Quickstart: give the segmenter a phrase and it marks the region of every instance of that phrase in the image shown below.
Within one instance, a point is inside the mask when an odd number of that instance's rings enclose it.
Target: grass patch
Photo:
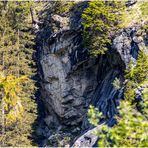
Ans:
[[[148,14],[148,2],[143,2],[141,5],[140,10],[141,8],[142,14],[142,15],[147,16]]]
[[[125,9],[124,13],[123,14],[122,23],[120,25],[121,28],[132,26],[134,24],[142,22],[148,21],[148,2],[144,1],[138,1],[136,4],[131,7]]]

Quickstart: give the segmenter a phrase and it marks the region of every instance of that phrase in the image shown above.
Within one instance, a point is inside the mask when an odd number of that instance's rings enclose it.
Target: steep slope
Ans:
[[[146,46],[146,43],[142,37],[141,26],[140,24],[121,30],[115,38],[113,39],[112,46],[108,47],[109,49],[105,55],[101,55],[96,58],[89,57],[89,51],[83,46],[82,37],[81,14],[83,10],[87,5],[85,2],[77,3],[77,9],[73,9],[70,13],[61,16],[53,13],[48,14],[45,21],[45,25],[40,27],[37,38],[38,59],[39,72],[41,80],[41,90],[42,97],[46,110],[46,117],[44,121],[45,126],[42,130],[47,134],[44,134],[45,140],[42,145],[57,146],[65,146],[66,144],[73,143],[73,139],[79,135],[83,136],[72,146],[93,146],[98,138],[92,136],[91,132],[92,126],[89,125],[86,114],[89,106],[91,104],[98,108],[105,116],[105,120],[110,126],[115,123],[114,116],[117,112],[117,107],[119,104],[119,99],[122,98],[124,86],[121,90],[116,90],[113,85],[115,78],[119,78],[122,83],[124,82],[124,71],[131,60],[136,61],[138,54],[138,50]]]

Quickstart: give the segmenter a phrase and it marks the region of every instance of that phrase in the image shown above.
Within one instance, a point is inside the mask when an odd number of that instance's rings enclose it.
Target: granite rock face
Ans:
[[[144,46],[144,43],[137,34],[139,27],[137,26],[130,28],[125,29],[120,32],[113,40],[112,46],[110,46],[107,53],[96,58],[90,57],[87,49],[83,47],[82,36],[81,17],[80,13],[75,13],[77,17],[73,14],[69,16],[65,17],[59,16],[56,14],[51,16],[50,25],[42,28],[38,34],[37,42],[38,41],[37,47],[38,49],[38,62],[41,81],[41,87],[40,91],[42,95],[42,98],[44,103],[47,116],[45,122],[49,129],[54,125],[56,128],[53,129],[55,133],[61,133],[68,132],[64,129],[69,129],[68,131],[72,136],[73,138],[79,135],[85,135],[85,132],[88,132],[87,137],[89,137],[93,142],[85,141],[83,137],[83,142],[78,142],[80,146],[94,146],[94,140],[98,140],[92,136],[88,136],[89,130],[92,130],[88,122],[86,115],[87,110],[90,104],[91,104],[98,108],[105,115],[105,119],[109,125],[113,125],[115,121],[114,120],[114,116],[117,111],[117,107],[119,104],[119,99],[121,99],[123,94],[123,89],[116,90],[113,85],[114,78],[119,78],[122,84],[124,80],[124,71],[128,65],[131,60],[136,62],[138,51],[140,47]],[[50,139],[50,136],[53,136],[51,131],[51,135],[46,137]],[[47,143],[43,144],[47,146]]]

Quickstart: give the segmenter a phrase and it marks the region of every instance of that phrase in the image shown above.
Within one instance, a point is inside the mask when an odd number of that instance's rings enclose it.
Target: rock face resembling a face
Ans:
[[[51,18],[55,20],[51,23],[59,23],[60,28],[55,31],[51,31],[42,44],[40,48],[40,55],[39,60],[41,83],[41,90],[42,98],[46,107],[47,115],[50,120],[46,121],[49,124],[56,121],[57,129],[67,126],[68,127],[78,127],[82,129],[82,131],[89,129],[90,125],[89,124],[86,116],[87,110],[90,104],[94,105],[96,107],[101,111],[102,111],[106,119],[110,125],[114,125],[114,116],[117,112],[117,107],[119,104],[119,99],[121,99],[123,94],[123,88],[116,90],[113,85],[114,80],[117,78],[121,81],[121,85],[124,80],[124,71],[128,65],[131,60],[135,62],[137,58],[139,48],[144,45],[142,39],[137,39],[136,33],[139,29],[135,27],[125,29],[115,37],[112,44],[105,55],[101,55],[96,58],[89,57],[89,51],[83,46],[82,33],[81,27],[72,28],[69,26],[69,22],[66,23],[65,21],[70,21],[70,18],[64,18],[64,24],[62,22],[62,17],[57,15]],[[72,129],[68,131],[72,134]],[[73,21],[76,25],[76,21],[74,21],[74,16]],[[78,21],[80,23],[80,17]],[[67,25],[64,27],[65,23]],[[48,32],[44,30],[44,32]]]
[[[50,92],[50,96],[46,96],[49,97],[50,97],[49,103],[53,105],[55,111],[59,116],[63,116],[64,112],[63,108],[62,107],[61,101],[62,101],[64,89],[66,91],[65,74],[62,68],[62,65],[58,58],[54,55],[52,54],[44,58],[41,62],[41,63],[43,70],[44,75],[44,79],[47,83],[44,86],[46,91],[49,92]]]
[[[62,122],[67,125],[77,125],[80,121],[81,123],[86,109],[83,109],[86,107],[86,103],[89,99],[86,97],[85,93],[89,88],[91,92],[95,87],[97,83],[96,79],[96,75],[92,73],[93,69],[93,65],[91,68],[87,63],[87,70],[83,64],[83,62],[87,60],[87,55],[86,57],[82,54],[86,54],[81,43],[81,38],[80,33],[75,31],[75,32],[69,30],[67,31],[63,31],[63,33],[60,33],[53,37],[48,40],[49,44],[49,54],[47,54],[43,55],[40,61],[41,67],[42,67],[43,77],[43,83],[44,91],[46,91],[47,92],[45,98],[46,101]],[[80,69],[78,64],[81,63],[84,68]],[[90,78],[90,74],[95,76]],[[44,49],[42,50],[48,50],[46,49],[42,48]],[[47,53],[47,51],[43,52]]]
[[[119,93],[114,88],[112,84],[115,78],[117,77],[123,80],[123,74],[124,70],[127,66],[131,59],[136,59],[139,48],[138,45],[141,42],[135,42],[135,35],[136,29],[130,28],[125,30],[114,39],[112,45],[106,54],[98,57],[99,58],[93,58],[89,57],[88,50],[84,48],[82,41],[82,33],[80,28],[77,28],[76,30],[68,28],[62,27],[61,30],[50,35],[46,42],[46,46],[42,47],[42,55],[40,59],[40,63],[42,71],[42,87],[44,91],[42,94],[44,94],[44,101],[48,103],[50,107],[49,107],[57,116],[62,123],[69,125],[75,125],[83,121],[84,115],[85,117],[86,109],[90,103],[91,103],[100,109],[108,118],[112,118],[116,112],[116,107],[118,104],[117,97]],[[55,19],[59,19],[57,15],[54,17],[54,22],[58,22]],[[62,18],[60,16],[59,24]],[[69,21],[69,20],[70,19],[63,19]],[[67,27],[68,23],[65,23]],[[59,25],[63,27],[63,24]]]

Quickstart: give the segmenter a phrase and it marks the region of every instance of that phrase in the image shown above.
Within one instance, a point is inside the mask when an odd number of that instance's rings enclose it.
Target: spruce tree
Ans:
[[[102,0],[104,1],[92,1],[88,2],[88,6],[84,11],[82,15],[82,24],[84,28],[83,34],[84,44],[91,52],[93,55],[104,54],[107,50],[107,46],[110,45],[111,41],[111,38],[114,33],[114,32],[118,30],[118,24],[120,23],[121,19],[121,13],[124,8],[124,3],[117,1],[106,1]]]
[[[3,73],[3,77],[8,78],[12,78],[12,81],[15,82],[23,77],[29,77],[23,82],[18,85],[22,93],[18,93],[19,96],[13,98],[18,98],[20,106],[22,106],[23,110],[23,114],[20,114],[22,118],[17,118],[17,120],[12,120],[15,122],[11,122],[11,118],[8,118],[9,123],[8,126],[5,126],[5,134],[1,136],[0,143],[5,144],[2,146],[32,146],[32,135],[33,129],[32,127],[36,119],[37,110],[37,106],[35,102],[35,92],[36,90],[35,83],[32,79],[36,72],[35,63],[33,59],[34,49],[33,50],[34,42],[34,36],[31,27],[32,27],[31,20],[30,11],[30,7],[35,3],[31,2],[23,2],[17,1],[19,2],[6,1],[8,2],[0,2],[0,22],[1,20],[0,27],[0,69]],[[3,102],[5,96],[4,93],[1,97],[1,109],[6,111],[4,113],[6,117],[9,115],[4,107]],[[13,84],[10,93],[15,94],[15,89]],[[14,104],[18,101],[10,99],[11,103]],[[13,110],[13,106],[9,109],[11,113]],[[2,127],[4,126],[2,122]],[[3,92],[1,89],[1,93]]]

